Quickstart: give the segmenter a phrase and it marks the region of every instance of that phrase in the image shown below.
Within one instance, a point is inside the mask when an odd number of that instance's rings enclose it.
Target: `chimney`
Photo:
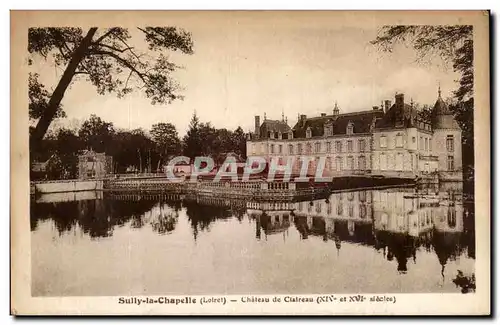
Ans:
[[[398,108],[404,106],[404,94],[402,93],[398,94],[396,94],[395,97],[395,103]]]
[[[392,104],[390,100],[386,100],[384,101],[385,107],[384,113],[385,112],[386,112],[390,109],[391,105]]]
[[[373,106],[373,110],[378,110],[379,107],[377,106]]]
[[[326,113],[321,113],[321,117],[325,117],[326,115]]]
[[[255,132],[254,132],[257,138],[261,137],[260,136],[260,116],[255,116]]]
[[[395,126],[397,126],[402,123],[403,123],[404,119],[404,104],[405,106],[404,99],[404,94],[400,93],[402,94],[396,94],[395,97],[395,107],[396,109],[395,111],[395,115],[396,123],[399,124]]]
[[[300,121],[302,125],[304,125],[306,121],[307,117],[306,115],[300,115]]]

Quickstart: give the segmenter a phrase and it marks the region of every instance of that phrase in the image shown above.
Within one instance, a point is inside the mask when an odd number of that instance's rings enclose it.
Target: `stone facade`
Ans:
[[[85,150],[82,154],[78,156],[78,173],[79,179],[98,179],[104,177],[112,172],[112,156],[106,156],[105,153],[97,153],[91,150]]]
[[[299,173],[301,168],[299,156],[308,156],[311,160],[308,170],[308,174],[314,174],[320,157],[326,157],[324,176],[344,176],[365,174],[400,177],[411,177],[439,174],[440,178],[460,180],[462,172],[461,140],[461,130],[442,98],[440,91],[430,117],[426,117],[411,104],[405,103],[404,94],[396,94],[394,104],[387,100],[380,107],[374,106],[371,110],[342,114],[336,104],[331,115],[323,114],[318,117],[309,118],[305,115],[299,115],[297,123],[291,128],[284,117],[280,120],[269,120],[265,117],[261,124],[259,115],[255,117],[255,131],[249,135],[247,143],[247,156],[263,156],[269,162],[275,157],[281,165],[287,164],[289,157],[294,157],[293,173]]]

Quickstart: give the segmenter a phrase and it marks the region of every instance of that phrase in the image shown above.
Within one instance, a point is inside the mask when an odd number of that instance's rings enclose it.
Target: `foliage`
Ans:
[[[245,157],[246,138],[242,129],[238,127],[234,132],[226,129],[216,129],[209,123],[200,123],[196,115],[194,115],[191,123],[192,127],[184,138],[185,142],[183,148],[174,124],[161,122],[154,124],[149,132],[143,129],[125,130],[116,129],[112,123],[106,121],[95,115],[91,115],[76,132],[67,128],[61,128],[53,132],[48,133],[38,146],[32,148],[31,153],[32,161],[44,162],[57,157],[57,165],[55,159],[49,176],[55,179],[77,177],[78,154],[83,150],[93,150],[97,152],[103,152],[113,157],[113,173],[128,173],[131,169],[137,172],[161,172],[163,167],[174,155],[180,155],[183,150],[185,154],[192,148],[199,148],[197,155],[211,155],[220,165],[224,160],[228,152]],[[191,144],[190,148],[187,144]]]
[[[170,123],[157,123],[152,126],[150,133],[151,137],[155,144],[155,150],[157,154],[162,158],[158,160],[158,168],[161,161],[173,156],[181,154],[181,145],[179,137],[176,129],[174,125]]]
[[[470,276],[464,275],[464,273],[460,270],[457,271],[457,276],[452,281],[456,286],[461,288],[461,292],[465,294],[466,293],[475,292],[476,288],[475,274],[474,273]]]
[[[175,27],[152,27],[138,28],[139,34],[143,34],[146,47],[137,49],[131,45],[132,37],[130,32],[127,28],[114,27],[105,29],[91,28],[85,32],[80,28],[66,27],[38,27],[29,29],[28,40],[29,63],[32,64],[38,56],[47,61],[51,61],[56,67],[63,68],[63,74],[51,95],[38,80],[38,75],[32,73],[29,78],[30,100],[30,116],[39,121],[31,136],[32,143],[37,145],[44,136],[53,119],[62,115],[61,102],[68,87],[78,77],[82,77],[94,85],[98,94],[116,93],[118,97],[122,97],[136,89],[140,90],[150,99],[152,104],[164,104],[183,97],[177,92],[180,88],[170,74],[180,67],[169,61],[166,55],[167,51],[179,51],[185,54],[193,54],[193,44],[190,33]]]
[[[184,146],[183,151],[186,156],[193,158],[197,156],[211,156],[219,166],[224,161],[227,154],[229,153],[233,153],[242,157],[242,158],[246,158],[246,137],[240,126],[234,131],[228,130],[224,128],[220,129],[214,128],[209,122],[205,123],[200,123],[199,119],[195,113],[194,113],[190,123],[188,131],[183,140]]]
[[[396,26],[389,26],[383,27],[376,38],[372,43],[384,51],[392,52],[393,48],[397,43],[401,43],[413,46],[421,59],[429,55],[436,54],[448,62],[452,62],[454,70],[461,73],[460,86],[454,93],[456,98],[460,101],[473,96],[473,30],[472,26],[466,25],[440,26],[441,25],[431,26],[405,26],[400,25]]]
[[[44,85],[39,82],[39,74],[35,73],[29,73],[28,84],[29,90],[28,94],[29,100],[29,118],[32,120],[36,120],[40,118],[47,107],[50,96],[49,92],[46,90]],[[54,118],[59,118],[66,117],[65,113],[62,109],[61,105],[58,105],[56,113]]]
[[[474,131],[473,118],[474,114],[473,81],[473,27],[468,25],[434,26],[406,26],[399,25],[382,27],[376,39],[370,42],[384,51],[392,52],[395,45],[399,43],[412,46],[416,51],[420,59],[430,55],[438,55],[446,62],[452,63],[453,69],[461,75],[458,81],[458,88],[453,92],[454,100],[449,106],[462,130],[463,145],[462,149],[464,170],[464,175],[466,179],[473,176],[474,164]]]
[[[83,123],[79,132],[79,136],[80,138],[89,150],[93,150],[97,152],[103,152],[110,153],[106,151],[113,149],[112,142],[112,138],[115,131],[112,123],[106,122],[99,117],[93,114],[90,118]]]

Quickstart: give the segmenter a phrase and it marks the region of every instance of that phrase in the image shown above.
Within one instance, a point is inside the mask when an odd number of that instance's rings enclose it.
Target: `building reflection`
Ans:
[[[474,223],[474,211],[464,206],[460,187],[455,185],[399,188],[395,189],[377,189],[357,191],[348,191],[332,193],[328,199],[287,203],[247,202],[247,214],[256,220],[256,238],[260,240],[264,232],[265,237],[288,232],[292,223],[303,240],[307,240],[310,236],[321,237],[324,242],[333,241],[337,250],[341,250],[343,241],[374,247],[387,261],[396,261],[398,272],[407,273],[409,261],[416,263],[417,251],[421,250],[432,251],[437,255],[443,275],[446,264],[465,252],[470,257],[474,257],[474,232],[469,229]]]
[[[266,240],[268,235],[282,234],[284,240],[286,241],[286,237],[288,236],[288,231],[291,225],[292,215],[294,204],[286,202],[246,202],[247,209],[246,212],[250,218],[254,218],[256,226],[256,238],[260,240],[263,232]]]
[[[319,238],[327,244],[331,242],[340,255],[344,242],[371,247],[380,253],[383,259],[395,262],[397,271],[405,274],[413,263],[417,263],[418,250],[423,250],[434,253],[441,266],[443,275],[447,264],[463,254],[475,259],[474,220],[473,202],[464,200],[460,187],[455,185],[433,185],[416,187],[333,192],[327,199],[297,202],[256,202],[197,196],[137,195],[118,197],[105,196],[100,198],[71,201],[59,197],[54,203],[47,199],[31,205],[31,230],[35,230],[41,221],[51,219],[60,234],[78,229],[92,238],[112,237],[115,228],[125,226],[136,228],[150,227],[153,232],[164,235],[174,232],[178,224],[180,210],[184,211],[194,239],[203,231],[209,231],[212,223],[235,218],[241,222],[248,215],[248,222],[254,222],[256,240],[267,240],[269,236],[281,236],[285,242],[292,231],[297,231],[300,239],[306,241],[313,237]]]

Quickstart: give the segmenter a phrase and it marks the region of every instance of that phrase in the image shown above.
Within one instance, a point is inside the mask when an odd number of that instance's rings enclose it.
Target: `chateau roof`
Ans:
[[[286,122],[278,120],[273,120],[265,119],[260,127],[261,129],[261,133],[262,135],[262,131],[269,132],[277,132],[286,133],[290,131],[291,129],[289,125]]]
[[[432,120],[433,128],[438,129],[458,129],[460,128],[458,124],[454,118],[453,113],[449,110],[448,106],[444,101],[441,96],[441,92],[439,91],[438,99],[437,99],[435,104],[432,110]]]
[[[324,128],[325,124],[332,124],[333,135],[342,134],[346,134],[348,125],[351,121],[353,125],[353,133],[366,133],[370,132],[370,128],[374,118],[381,118],[384,114],[382,110],[370,110],[366,111],[334,115],[328,115],[310,118],[306,118],[302,120],[299,120],[293,128],[295,138],[306,138],[306,129],[310,128],[311,130],[312,137],[323,136],[324,134]]]
[[[399,112],[396,104],[393,104],[383,117],[379,120],[377,120],[375,127],[378,128],[395,127],[396,122],[400,117],[402,113],[403,123],[402,127],[411,127],[414,123],[418,116],[418,111],[410,105],[405,103],[403,106],[403,113]]]
[[[440,95],[437,99],[432,111],[433,113],[433,115],[446,115],[453,114],[449,111],[448,106],[441,97]]]

